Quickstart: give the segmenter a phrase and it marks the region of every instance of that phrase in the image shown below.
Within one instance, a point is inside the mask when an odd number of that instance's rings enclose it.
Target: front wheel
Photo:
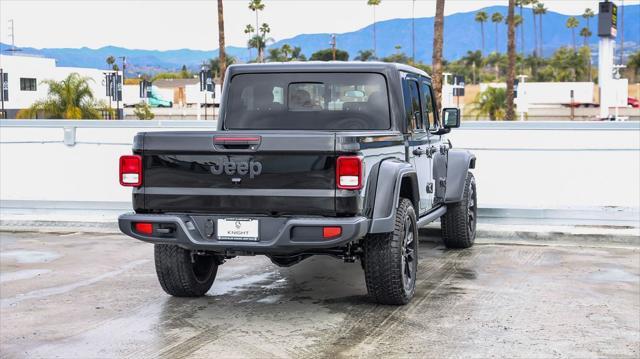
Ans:
[[[472,173],[468,172],[466,178],[462,202],[452,203],[447,205],[447,212],[441,218],[441,231],[444,244],[449,248],[457,248],[459,249],[471,247],[474,243],[476,235],[477,215],[477,202],[476,185],[474,177]]]
[[[181,297],[199,297],[204,295],[211,287],[216,277],[218,266],[218,259],[213,255],[202,255],[195,252],[174,245],[162,244],[156,244],[154,252],[157,277],[164,291],[172,296]]]
[[[376,234],[370,234],[363,239],[364,255],[362,259],[365,273],[366,284],[369,295],[377,302],[381,304],[402,305],[410,301],[415,292],[418,257],[418,235],[415,211],[411,201],[405,198],[401,198],[396,213],[394,231],[390,233]]]

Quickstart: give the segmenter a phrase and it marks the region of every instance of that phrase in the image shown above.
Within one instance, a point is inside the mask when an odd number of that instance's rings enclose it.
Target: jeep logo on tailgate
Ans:
[[[250,160],[248,161],[242,161],[240,160],[236,161],[225,158],[217,158],[212,161],[211,164],[210,170],[212,174],[219,175],[224,173],[227,175],[238,175],[243,176],[248,174],[251,179],[261,174],[262,170],[262,162]]]

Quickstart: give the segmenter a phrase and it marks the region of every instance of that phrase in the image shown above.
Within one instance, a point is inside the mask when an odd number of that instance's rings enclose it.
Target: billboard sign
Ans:
[[[599,2],[598,27],[598,37],[610,37],[615,38],[617,35],[617,6],[612,2]]]

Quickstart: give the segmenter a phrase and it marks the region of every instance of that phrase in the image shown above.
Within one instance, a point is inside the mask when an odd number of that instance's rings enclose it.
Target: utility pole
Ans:
[[[117,85],[121,90],[119,91],[122,91],[124,86],[125,81],[126,63],[126,56],[122,56],[118,57],[122,60],[122,82],[117,81]],[[124,104],[123,102],[122,116],[120,116],[120,111],[119,107],[120,97],[118,97],[117,102],[118,110],[117,108],[118,114],[117,118],[120,119],[124,119]],[[117,96],[120,96],[118,95],[122,92],[118,92]]]
[[[332,49],[332,56],[334,62],[336,59],[336,35],[334,34],[331,35],[331,40],[330,44]]]
[[[120,120],[124,119],[120,115],[120,95],[122,87],[120,86],[122,86],[120,82],[121,77],[116,72],[115,75],[115,89],[117,113],[116,119]]]
[[[124,84],[126,68],[126,56],[121,56],[119,57],[122,61],[122,80],[123,84]]]
[[[610,119],[609,108],[615,105],[614,101],[615,85],[613,77],[613,69],[615,45],[615,38],[617,34],[617,6],[613,3],[605,0],[599,3],[598,26],[599,47],[598,62],[598,78],[600,105],[600,119]]]

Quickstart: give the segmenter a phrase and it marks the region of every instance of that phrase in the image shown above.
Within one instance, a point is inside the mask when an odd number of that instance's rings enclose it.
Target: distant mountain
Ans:
[[[27,47],[21,47],[18,53],[33,54],[56,59],[58,66],[70,67],[103,68],[108,67],[105,61],[108,56],[125,56],[127,60],[127,72],[133,73],[142,72],[177,71],[184,65],[193,70],[197,69],[204,61],[218,56],[218,50],[208,51],[185,49],[163,51],[130,49],[112,46],[95,49],[87,48],[50,48],[38,49]],[[237,57],[246,57],[247,49],[236,47],[226,47],[227,53]],[[9,45],[0,43],[0,48],[4,54]],[[116,63],[122,64],[119,58]]]
[[[56,59],[59,66],[106,68],[105,58],[109,56],[127,56],[128,73],[178,70],[184,65],[193,70],[197,69],[203,61],[217,56],[218,50],[206,51],[183,49],[163,51],[130,49],[110,46],[96,49],[84,48],[50,48],[38,49],[26,47],[21,48],[23,53],[35,54]],[[445,20],[444,57],[450,61],[465,55],[468,50],[481,49],[480,25],[473,18],[478,11],[448,15]],[[411,57],[411,19],[394,19],[376,23],[377,39],[377,55],[383,57],[396,52],[395,46],[400,45],[402,51]],[[542,32],[544,41],[543,46],[544,54],[549,55],[557,48],[571,44],[571,32],[565,25],[568,16],[549,11],[543,18]],[[337,35],[338,47],[349,52],[351,60],[356,56],[359,50],[372,49],[372,25],[358,30]],[[433,17],[415,19],[416,39],[416,60],[431,63],[433,31]],[[631,5],[624,8],[624,30],[625,48],[632,52],[640,48],[640,5]],[[309,56],[315,51],[326,48],[330,39],[330,33],[303,34],[276,42],[269,47],[278,47],[285,44],[301,47],[305,55]],[[530,54],[534,46],[533,27],[531,9],[524,9],[525,51]],[[485,54],[496,50],[496,25],[488,21],[485,25]],[[497,24],[498,48],[500,52],[506,52],[506,24]],[[226,52],[244,62],[248,60],[248,52],[246,48],[229,46]],[[590,41],[590,45],[597,45],[597,16],[591,19],[590,28],[593,34]],[[498,11],[506,17],[507,6],[495,6],[482,9],[490,15]],[[580,25],[576,30],[576,42],[581,46],[583,39],[578,36],[580,29],[586,25],[586,21],[579,16]],[[517,50],[521,51],[520,36],[517,35]],[[4,51],[10,46],[0,43],[0,50]]]
[[[473,19],[478,11],[452,14],[445,18],[444,42],[444,57],[449,60],[455,60],[466,54],[467,50],[476,50],[481,48],[481,36],[480,25]],[[376,23],[377,53],[380,58],[396,52],[395,46],[400,45],[402,51],[411,56],[412,48],[411,19],[394,19]],[[569,16],[549,11],[543,18],[543,53],[549,55],[557,48],[572,44],[571,31],[564,26]],[[355,31],[336,35],[338,47],[348,51],[352,60],[357,55],[358,50],[373,49],[372,35],[373,25]],[[433,17],[415,19],[416,47],[416,60],[431,63],[433,34]],[[624,8],[624,38],[627,49],[640,49],[640,5],[631,5]],[[303,34],[276,42],[273,46],[280,46],[285,43],[302,48],[306,56],[318,50],[327,48],[330,37],[329,33],[323,34]],[[525,40],[525,52],[530,53],[534,47],[533,24],[531,10],[525,8],[523,12]],[[496,50],[496,25],[490,21],[484,24],[485,40],[485,54]],[[506,24],[498,24],[497,29],[499,52],[506,52]],[[590,43],[597,46],[597,16],[590,20],[590,28],[593,34]],[[498,11],[506,18],[507,6],[495,6],[482,9],[490,15]],[[577,17],[581,24],[576,30],[576,43],[580,46],[583,40],[578,34],[581,28],[586,27],[586,21],[581,17]],[[518,31],[517,42],[517,50],[521,52],[520,36]]]

